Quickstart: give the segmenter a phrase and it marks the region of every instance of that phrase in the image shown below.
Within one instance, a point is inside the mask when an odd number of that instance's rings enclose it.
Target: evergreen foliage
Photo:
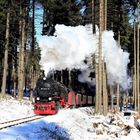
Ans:
[[[43,2],[44,7],[47,11],[47,20],[51,21],[50,22],[50,24],[56,25],[57,24],[74,25],[72,26],[79,25],[81,23],[82,19],[81,12],[80,14],[81,5],[80,3],[74,0],[66,0],[68,1],[62,0],[55,0],[51,1],[53,0],[49,0],[45,1],[45,0]]]
[[[82,24],[82,15],[80,9],[81,11],[82,6],[82,2],[77,0],[66,0],[68,1],[62,0],[46,0],[48,1],[43,0],[42,1],[44,8],[44,13],[43,24],[43,28],[42,35],[53,35],[53,34],[55,31],[55,25],[58,24],[63,24],[69,26],[76,26]]]

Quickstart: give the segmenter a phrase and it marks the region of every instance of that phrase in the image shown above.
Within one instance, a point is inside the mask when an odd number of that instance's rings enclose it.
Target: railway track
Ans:
[[[5,122],[0,123],[0,130],[6,128],[20,124],[28,122],[39,119],[43,118],[46,116],[42,116],[34,115],[35,116],[25,117],[27,118],[22,118],[18,119]]]

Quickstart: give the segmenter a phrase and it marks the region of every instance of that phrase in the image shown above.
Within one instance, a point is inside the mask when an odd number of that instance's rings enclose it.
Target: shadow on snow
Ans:
[[[1,130],[0,133],[0,140],[8,140],[6,139],[15,140],[69,140],[69,134],[68,134],[66,129],[61,127],[55,123],[53,122],[49,122],[42,120],[38,121],[29,122],[25,124],[20,125],[6,129]]]

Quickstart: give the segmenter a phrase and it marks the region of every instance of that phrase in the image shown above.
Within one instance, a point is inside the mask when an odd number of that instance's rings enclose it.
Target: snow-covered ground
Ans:
[[[124,118],[122,114],[113,114],[109,113],[106,117],[94,115],[94,109],[91,107],[84,107],[86,108],[70,109],[64,110],[60,110],[58,114],[54,115],[47,116],[42,119],[22,124],[8,128],[0,130],[0,140],[95,140],[139,140],[140,138],[140,131],[135,127],[134,122],[136,123],[136,121],[134,121],[134,114],[129,117],[125,117]],[[5,101],[0,100],[0,123],[5,121],[12,120],[19,118],[23,118],[27,116],[32,116],[33,114],[33,107],[31,103],[27,100],[25,100],[19,103],[19,102],[12,98],[8,97]]]

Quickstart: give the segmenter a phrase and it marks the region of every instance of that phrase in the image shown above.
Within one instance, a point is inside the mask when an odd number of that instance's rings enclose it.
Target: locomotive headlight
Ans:
[[[40,100],[39,96],[38,98],[37,96],[36,100]]]
[[[48,100],[52,100],[51,96],[50,98],[49,96]]]

